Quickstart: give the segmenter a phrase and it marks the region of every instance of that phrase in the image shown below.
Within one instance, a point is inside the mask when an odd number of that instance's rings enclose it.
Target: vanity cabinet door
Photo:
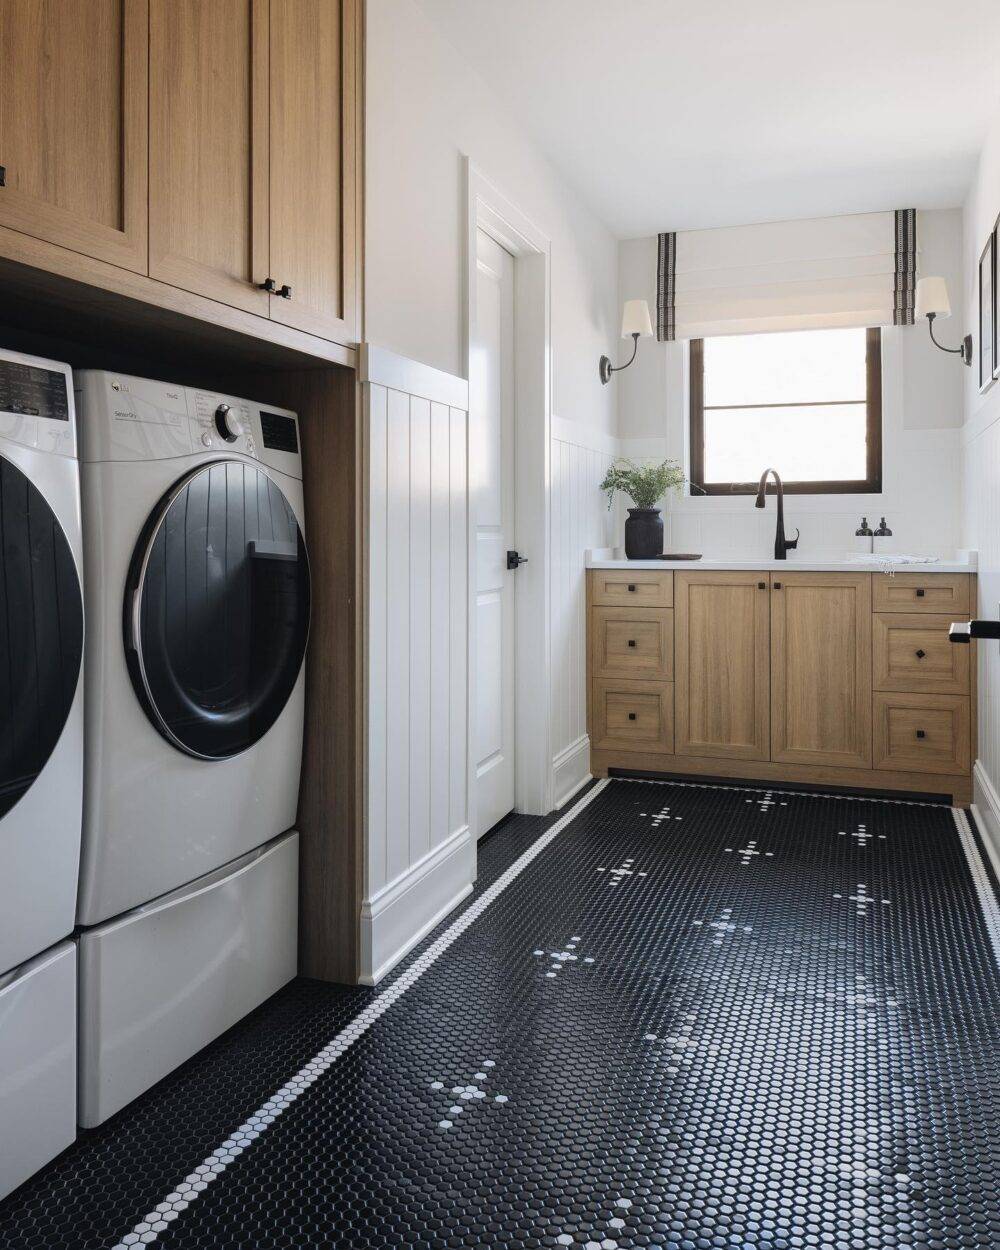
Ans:
[[[872,739],[871,574],[793,572],[771,574],[771,760],[819,766],[872,767]]]
[[[675,664],[675,753],[679,755],[766,761],[769,749],[769,610],[768,575],[764,572],[676,572],[674,584]]]
[[[142,274],[147,269],[147,0],[0,0],[0,225],[73,251]]]

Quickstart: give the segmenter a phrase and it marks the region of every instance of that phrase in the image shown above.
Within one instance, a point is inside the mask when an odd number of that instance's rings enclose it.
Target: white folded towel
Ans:
[[[848,553],[846,557],[848,561],[863,563],[874,563],[887,566],[898,565],[930,564],[939,562],[939,557],[934,556],[914,555],[890,553]]]

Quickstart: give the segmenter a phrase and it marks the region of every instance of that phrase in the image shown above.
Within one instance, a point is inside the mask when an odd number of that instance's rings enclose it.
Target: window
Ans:
[[[690,341],[690,401],[691,481],[696,491],[714,495],[755,493],[764,468],[775,467],[788,493],[872,493],[881,492],[881,331],[877,328],[816,330],[708,338]]]

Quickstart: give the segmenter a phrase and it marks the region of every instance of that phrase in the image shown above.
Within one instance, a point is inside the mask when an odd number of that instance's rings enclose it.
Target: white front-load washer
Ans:
[[[105,372],[77,372],[88,623],[84,676],[87,695],[83,841],[79,905],[81,1012],[81,1123],[99,1123],[295,974],[297,834],[279,855],[260,851],[295,822],[302,750],[305,654],[310,608],[298,426],[294,412],[206,391]]]
[[[76,1133],[76,950],[65,939],[74,929],[80,851],[83,755],[83,657],[84,639],[80,497],[72,375],[68,365],[0,349],[0,1138],[0,1198],[68,1145]]]

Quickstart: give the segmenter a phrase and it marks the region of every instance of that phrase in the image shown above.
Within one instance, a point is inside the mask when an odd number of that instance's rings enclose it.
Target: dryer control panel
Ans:
[[[72,456],[76,455],[76,437],[74,413],[72,374],[69,366],[58,362],[0,349],[0,436],[28,447],[61,455]]]
[[[82,458],[86,461],[147,461],[184,457],[219,458],[223,456],[245,456],[296,478],[302,478],[296,413],[218,392],[180,386],[129,376],[88,370],[77,373],[82,421]]]

